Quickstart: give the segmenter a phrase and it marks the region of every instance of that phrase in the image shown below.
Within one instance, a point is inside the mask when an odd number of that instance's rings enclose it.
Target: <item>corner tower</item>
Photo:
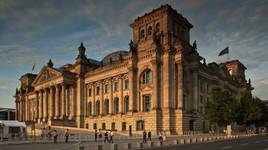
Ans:
[[[162,5],[162,6],[149,12],[142,16],[135,19],[133,23],[129,24],[132,28],[133,32],[133,42],[138,46],[138,50],[140,48],[142,49],[147,47],[143,45],[148,45],[149,43],[156,42],[160,44],[165,47],[171,47],[177,41],[189,42],[190,40],[190,30],[193,26],[189,21],[180,14],[169,5],[167,3],[166,5]]]

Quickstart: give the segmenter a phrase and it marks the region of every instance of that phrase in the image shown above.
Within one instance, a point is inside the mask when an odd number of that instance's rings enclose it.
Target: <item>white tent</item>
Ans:
[[[23,122],[16,121],[12,120],[13,121],[9,120],[0,120],[0,139],[4,138],[8,138],[14,134],[16,134],[23,135],[25,130],[23,129],[26,128],[26,124]],[[14,129],[18,130],[15,133]]]

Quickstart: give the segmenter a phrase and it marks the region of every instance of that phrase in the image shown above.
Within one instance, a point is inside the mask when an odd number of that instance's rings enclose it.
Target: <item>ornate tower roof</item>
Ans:
[[[48,67],[52,68],[54,64],[53,63],[51,59],[49,59],[49,62],[47,64]]]
[[[79,47],[78,46],[78,51],[79,51],[78,55],[76,59],[76,63],[88,63],[87,57],[86,57],[85,53],[86,49],[83,44],[82,41]]]

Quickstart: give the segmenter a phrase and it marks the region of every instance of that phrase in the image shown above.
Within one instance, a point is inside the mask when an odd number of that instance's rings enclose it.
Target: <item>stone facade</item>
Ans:
[[[213,63],[206,64],[205,59],[198,54],[196,43],[190,45],[190,30],[193,26],[188,20],[168,5],[164,5],[136,19],[130,25],[133,31],[133,40],[130,41],[128,51],[117,51],[106,56],[100,61],[87,58],[85,54],[86,49],[82,43],[78,49],[78,55],[74,64],[67,64],[59,68],[54,68],[51,59],[48,63],[37,75],[27,73],[20,78],[21,86],[16,92],[17,119],[21,121],[35,121],[38,123],[44,122],[51,125],[72,126],[80,128],[87,128],[92,131],[96,129],[111,129],[128,133],[139,134],[144,130],[150,130],[154,134],[161,130],[165,131],[168,134],[185,134],[191,132],[207,132],[210,125],[201,117],[206,101],[211,100],[211,89],[216,86],[222,87],[228,90],[235,96],[239,98],[242,92],[248,91],[252,90],[251,84],[245,78],[245,73],[246,67],[238,60],[229,61],[221,64]]]

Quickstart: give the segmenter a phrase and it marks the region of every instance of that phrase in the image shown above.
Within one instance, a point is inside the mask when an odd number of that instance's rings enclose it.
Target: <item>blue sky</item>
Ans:
[[[128,50],[128,43],[131,38],[131,29],[129,25],[135,18],[158,7],[162,4],[168,3],[191,22],[195,26],[191,31],[191,42],[197,40],[198,51],[203,57],[207,58],[207,62],[215,61],[220,62],[226,60],[224,57],[220,58],[216,55],[228,45],[230,48],[230,58],[241,60],[248,68],[246,72],[247,78],[251,78],[253,86],[255,87],[253,94],[263,99],[268,99],[268,16],[268,0],[192,0],[169,0],[165,1],[155,0],[118,0],[114,1],[110,0],[45,0],[0,0],[0,103],[0,107],[15,107],[13,96],[15,92],[15,88],[19,86],[19,77],[24,74],[31,71],[32,65],[36,63],[35,74],[44,66],[51,57],[56,67],[58,67],[66,63],[73,63],[77,54],[77,48],[82,41],[87,49],[86,53],[88,57],[100,60],[107,54],[116,50]]]

